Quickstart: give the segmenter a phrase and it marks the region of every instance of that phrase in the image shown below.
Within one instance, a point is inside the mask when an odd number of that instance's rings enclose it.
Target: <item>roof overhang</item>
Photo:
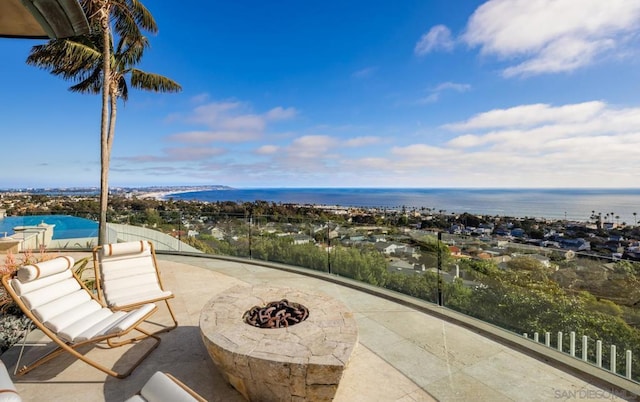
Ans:
[[[77,0],[0,0],[0,37],[43,39],[52,39],[70,37],[89,33],[89,26],[85,15]]]

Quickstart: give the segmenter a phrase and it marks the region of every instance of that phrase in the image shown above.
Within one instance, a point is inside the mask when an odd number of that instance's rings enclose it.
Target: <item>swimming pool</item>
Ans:
[[[15,233],[13,228],[19,226],[36,226],[42,222],[55,225],[53,236],[53,240],[93,237],[98,237],[98,222],[87,219],[68,215],[35,215],[33,216],[11,216],[0,219],[0,238],[5,235],[9,236]]]

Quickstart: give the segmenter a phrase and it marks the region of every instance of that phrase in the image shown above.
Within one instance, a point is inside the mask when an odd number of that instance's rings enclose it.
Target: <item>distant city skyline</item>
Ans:
[[[621,0],[491,0],[487,1],[409,0],[398,3],[365,1],[302,3],[288,0],[272,3],[251,0],[243,2],[194,2],[188,6],[144,1],[160,27],[139,68],[172,78],[183,86],[183,93],[162,95],[131,90],[128,103],[119,105],[110,176],[110,187],[227,185],[236,188],[283,187],[327,187],[544,188],[555,187],[636,188],[635,175],[640,171],[640,102],[634,85],[640,81],[640,3]],[[24,63],[31,47],[45,41],[0,39],[2,96],[0,154],[5,172],[0,180],[0,188],[99,187],[99,152],[100,97],[69,93],[70,83]]]

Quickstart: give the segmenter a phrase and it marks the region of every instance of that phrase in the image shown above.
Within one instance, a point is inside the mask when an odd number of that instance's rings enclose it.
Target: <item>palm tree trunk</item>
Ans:
[[[101,129],[101,168],[100,191],[100,209],[98,245],[106,244],[107,238],[107,234],[106,219],[108,203],[108,191],[109,151],[108,147],[109,121],[109,102],[111,83],[111,57],[110,59],[111,48],[109,18],[110,13],[108,1],[104,1],[102,5],[101,25],[103,32],[103,77],[102,100]]]

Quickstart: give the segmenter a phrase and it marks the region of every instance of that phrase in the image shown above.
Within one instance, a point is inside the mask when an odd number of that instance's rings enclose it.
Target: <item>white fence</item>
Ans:
[[[572,331],[569,334],[569,351],[563,350],[564,345],[563,332],[557,332],[556,349],[561,352],[566,353],[575,358],[580,358],[584,361],[595,365],[600,368],[608,370],[615,374],[622,375],[618,372],[617,361],[617,349],[616,345],[610,345],[609,362],[609,367],[603,367],[603,342],[599,340],[592,341],[595,348],[594,353],[595,357],[595,361],[590,361],[588,357],[589,353],[589,339],[586,335],[581,337],[581,356],[576,356],[576,333]],[[632,380],[632,350],[626,350],[625,353],[624,375],[627,379]],[[551,348],[552,336],[550,332],[545,332],[543,343],[540,339],[539,333],[533,332],[533,342],[542,343]],[[522,333],[525,338],[530,339],[528,333]]]

